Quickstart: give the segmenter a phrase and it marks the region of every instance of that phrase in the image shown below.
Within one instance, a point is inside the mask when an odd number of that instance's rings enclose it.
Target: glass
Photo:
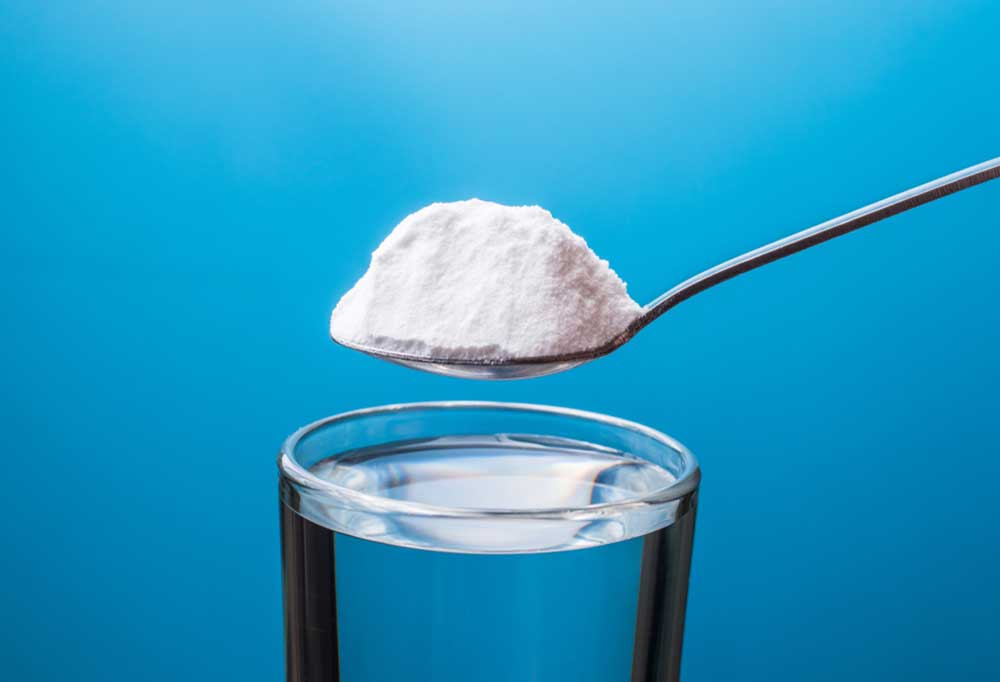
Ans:
[[[279,460],[287,681],[294,682],[524,682],[652,682],[678,679],[699,473],[695,458],[678,442],[643,425],[577,410],[518,404],[451,402],[384,406],[331,417],[298,430],[284,443]]]

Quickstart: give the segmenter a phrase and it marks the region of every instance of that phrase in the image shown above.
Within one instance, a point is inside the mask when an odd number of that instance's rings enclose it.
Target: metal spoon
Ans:
[[[428,372],[464,378],[495,380],[531,378],[564,371],[608,354],[628,342],[641,330],[661,315],[681,302],[711,287],[738,275],[823,242],[972,186],[1000,177],[1000,156],[895,195],[776,241],[715,266],[682,282],[642,308],[641,314],[629,327],[600,347],[562,355],[503,359],[451,359],[444,357],[425,357],[364,346],[333,337],[336,343],[381,359]]]

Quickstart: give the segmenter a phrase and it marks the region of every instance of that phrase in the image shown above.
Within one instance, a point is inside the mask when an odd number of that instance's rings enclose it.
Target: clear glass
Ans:
[[[295,682],[392,680],[398,682],[522,682],[640,682],[678,679],[699,473],[695,458],[678,442],[642,425],[596,414],[558,408],[519,404],[448,402],[389,406],[352,412],[322,420],[297,431],[284,444],[279,458],[287,679]]]

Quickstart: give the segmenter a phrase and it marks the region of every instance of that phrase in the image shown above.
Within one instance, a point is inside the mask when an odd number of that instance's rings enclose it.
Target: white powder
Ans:
[[[503,359],[558,355],[597,348],[621,333],[640,312],[640,306],[628,296],[625,283],[568,227],[539,206],[514,207],[473,199],[466,201],[432,204],[405,218],[373,253],[368,271],[338,303],[331,316],[330,334],[337,339],[386,351],[450,359]]]

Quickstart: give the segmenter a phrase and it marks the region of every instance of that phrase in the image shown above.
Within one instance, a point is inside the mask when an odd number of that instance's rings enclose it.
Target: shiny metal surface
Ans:
[[[342,339],[332,338],[340,345],[392,362],[423,371],[462,378],[489,380],[507,380],[537,377],[564,371],[608,354],[630,340],[636,333],[673,307],[699,293],[736,276],[821,243],[962,190],[1000,177],[1000,156],[905,191],[773,242],[708,269],[678,284],[644,307],[641,315],[623,332],[602,346],[579,352],[557,356],[492,359],[455,359],[417,356],[358,345]]]

